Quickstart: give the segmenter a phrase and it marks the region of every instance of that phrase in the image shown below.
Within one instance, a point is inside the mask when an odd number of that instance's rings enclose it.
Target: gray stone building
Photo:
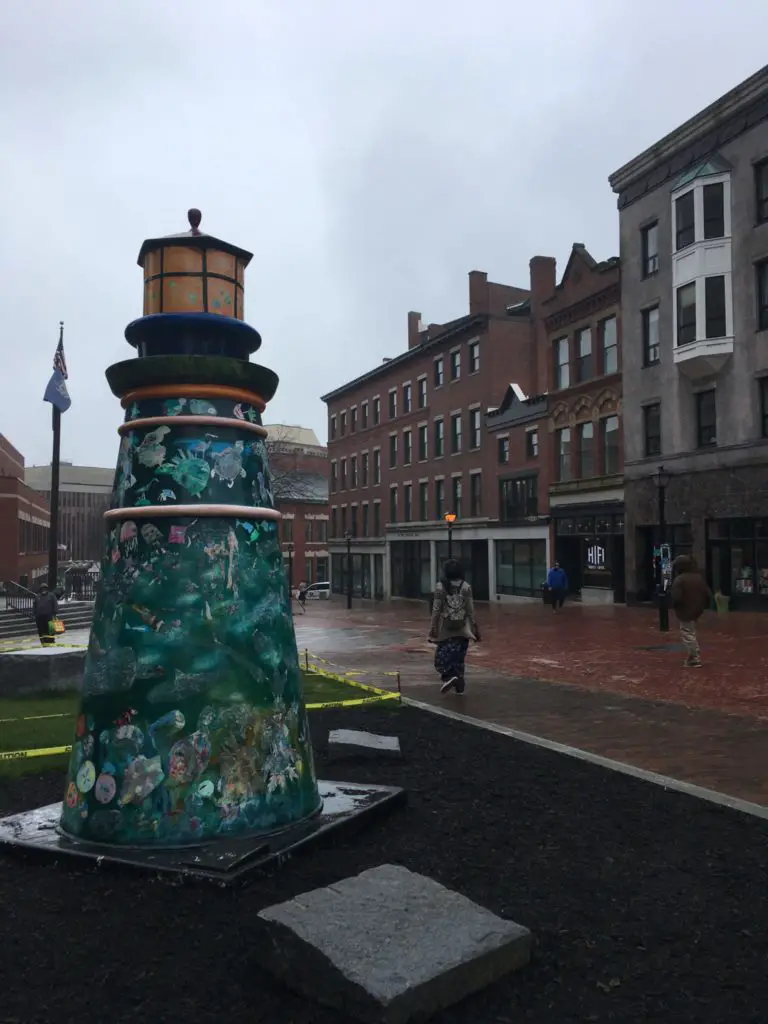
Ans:
[[[659,543],[659,489],[666,483],[666,539],[673,555],[693,552],[714,590],[731,597],[731,607],[768,607],[768,66],[612,174],[609,183],[618,196],[621,238],[627,600],[648,598],[654,585],[654,553]]]

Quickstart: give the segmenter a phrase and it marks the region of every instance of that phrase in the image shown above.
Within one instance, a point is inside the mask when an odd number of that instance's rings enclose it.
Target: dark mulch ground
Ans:
[[[290,864],[281,873],[234,892],[168,884],[133,875],[82,874],[0,858],[0,1021],[153,1020],[189,1019],[201,1024],[230,1020],[276,1024],[342,1024],[343,1017],[286,993],[259,969],[260,930],[254,914],[262,907],[390,860],[426,874],[532,929],[537,941],[530,967],[434,1019],[440,1024],[499,1024],[524,1020],[555,1024],[562,1022],[765,1022],[768,1002],[767,824],[642,782],[413,709],[315,712],[311,717],[321,777],[398,784],[409,789],[410,807],[354,839]],[[400,764],[347,764],[324,768],[323,748],[328,728],[361,726],[398,732],[407,758]],[[61,775],[0,781],[0,810],[8,814],[61,797]]]

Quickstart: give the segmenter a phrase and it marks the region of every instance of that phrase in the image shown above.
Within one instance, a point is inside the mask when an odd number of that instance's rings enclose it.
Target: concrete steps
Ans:
[[[37,635],[37,630],[33,620],[17,612],[8,609],[0,612],[0,643],[22,637]],[[67,602],[60,605],[59,616],[63,621],[68,632],[78,629],[89,629],[92,620],[94,607],[92,602]]]

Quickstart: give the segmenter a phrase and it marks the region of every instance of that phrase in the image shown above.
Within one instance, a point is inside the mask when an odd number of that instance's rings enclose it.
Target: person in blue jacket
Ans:
[[[555,561],[547,576],[547,585],[550,594],[553,612],[563,607],[568,588],[568,581],[566,573],[561,567],[559,562]]]

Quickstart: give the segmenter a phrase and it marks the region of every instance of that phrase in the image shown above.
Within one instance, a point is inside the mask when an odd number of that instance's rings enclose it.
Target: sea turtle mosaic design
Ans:
[[[238,440],[234,444],[213,455],[213,462],[212,477],[217,477],[231,489],[237,479],[246,477],[246,472],[243,466],[243,459],[244,445],[243,441]]]

